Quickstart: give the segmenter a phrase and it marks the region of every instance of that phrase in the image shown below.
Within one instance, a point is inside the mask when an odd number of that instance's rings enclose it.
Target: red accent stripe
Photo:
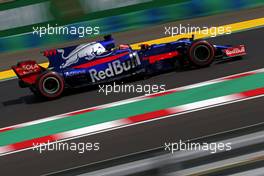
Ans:
[[[10,146],[14,149],[12,150],[18,150],[26,148],[29,148],[35,146],[32,144],[39,145],[42,143],[46,143],[55,141],[57,139],[54,136],[50,135],[51,136],[46,136],[42,137],[29,140],[13,144]]]
[[[177,51],[172,51],[174,52],[162,53],[164,54],[155,55],[143,58],[145,60],[150,60],[148,61],[152,64],[156,62],[156,61],[168,59],[172,58],[179,55],[179,52]]]
[[[0,132],[5,132],[6,131],[13,130],[15,128],[9,127],[5,127],[7,128],[0,129]]]
[[[128,54],[130,52],[126,52],[124,53],[123,53],[116,55],[108,57],[101,59],[100,59],[93,61],[87,62],[87,63],[75,66],[72,68],[87,68],[100,64],[112,61],[117,59]]]
[[[257,89],[251,90],[240,93],[242,95],[246,97],[252,97],[264,94],[264,88],[259,88]]]
[[[238,75],[230,76],[226,77],[225,80],[230,80],[239,78],[249,76],[254,74],[256,73],[252,72],[250,73],[243,73]]]
[[[65,114],[68,116],[71,116],[85,113],[93,111],[98,110],[98,108],[88,108],[90,109],[86,109],[74,112],[70,113]]]
[[[130,121],[133,123],[144,121],[156,118],[163,116],[169,115],[171,112],[166,109],[162,109],[164,110],[161,110],[150,112],[149,113],[141,114],[129,117],[129,118],[126,119]]]

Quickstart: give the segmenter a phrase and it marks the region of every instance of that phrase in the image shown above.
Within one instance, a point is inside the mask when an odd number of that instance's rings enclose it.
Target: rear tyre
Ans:
[[[209,66],[213,62],[215,55],[215,49],[213,45],[208,42],[204,40],[199,40],[197,41],[196,41],[189,47],[188,52],[188,59],[191,64],[198,67],[205,67]]]
[[[64,89],[64,81],[63,79],[58,73],[54,72],[47,72],[41,75],[40,76],[37,81],[37,87],[36,87],[39,94],[44,97],[50,99],[54,99],[60,97]]]

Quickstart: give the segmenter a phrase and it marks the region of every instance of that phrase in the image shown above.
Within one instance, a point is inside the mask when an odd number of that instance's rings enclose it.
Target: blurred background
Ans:
[[[33,27],[50,25],[57,26],[80,26],[84,27],[89,26],[100,26],[100,34],[106,34],[110,33],[130,30],[177,20],[210,15],[231,11],[255,7],[263,5],[263,0],[232,0],[228,1],[218,0],[135,0],[26,0],[1,0],[0,9],[0,51],[11,51],[31,48],[34,47],[41,47],[56,43],[61,43],[68,41],[80,39],[78,35],[64,35],[45,36],[41,38],[37,36],[32,35]],[[91,34],[85,37],[93,37]]]

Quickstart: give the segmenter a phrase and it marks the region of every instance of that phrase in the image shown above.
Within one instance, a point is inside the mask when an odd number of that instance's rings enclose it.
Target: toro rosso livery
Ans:
[[[142,44],[139,50],[134,50],[128,45],[122,45],[116,47],[113,39],[110,35],[104,37],[104,40],[100,41],[62,48],[48,50],[43,52],[49,61],[49,68],[43,68],[34,61],[23,61],[12,67],[19,79],[19,83],[20,87],[29,87],[32,92],[50,99],[59,97],[66,88],[73,88],[88,85],[100,84],[121,79],[129,76],[141,74],[145,76],[164,71],[180,66],[205,67],[210,65],[213,61],[221,59],[229,59],[235,57],[241,56],[246,54],[244,45],[235,46],[226,45],[222,46],[218,45],[213,45],[205,40],[193,40],[194,37],[181,39],[170,43],[156,44],[152,45]]]

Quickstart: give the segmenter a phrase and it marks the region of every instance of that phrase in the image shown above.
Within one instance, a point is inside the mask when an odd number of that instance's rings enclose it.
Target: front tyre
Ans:
[[[215,55],[215,49],[213,45],[208,42],[204,40],[198,40],[191,44],[191,45],[188,50],[188,58],[190,63],[195,66],[200,67],[205,67],[209,66],[213,62]]]
[[[39,94],[44,97],[50,99],[54,99],[60,97],[64,89],[64,81],[63,79],[58,73],[54,72],[47,72],[41,75],[40,76],[37,82],[37,89]]]

